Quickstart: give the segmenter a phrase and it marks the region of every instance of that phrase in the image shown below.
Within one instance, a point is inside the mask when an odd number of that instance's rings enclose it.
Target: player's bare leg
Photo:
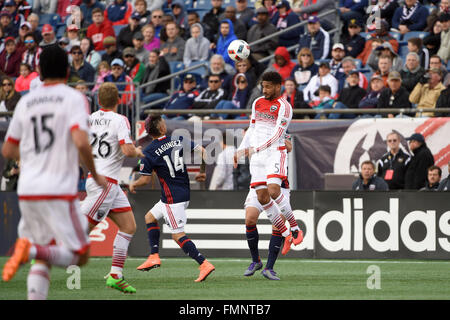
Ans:
[[[303,240],[303,233],[300,229],[297,223],[293,214],[291,206],[288,199],[283,194],[279,185],[274,183],[270,183],[272,184],[268,184],[268,191],[272,199],[276,202],[280,209],[282,215],[289,221],[291,234],[285,238],[285,241],[283,246],[282,253],[284,256],[290,249],[292,244],[296,245],[300,244]]]
[[[177,233],[172,234],[172,239],[177,242],[177,243],[183,251],[193,259],[200,265],[199,268],[200,271],[199,276],[194,282],[200,282],[206,280],[209,274],[211,274],[216,268],[208,261],[206,259],[197,249],[194,243],[188,238],[184,232]]]
[[[137,289],[135,289],[125,281],[122,273],[128,250],[129,244],[136,230],[136,224],[132,210],[125,212],[109,212],[109,218],[118,226],[119,230],[115,238],[113,248],[113,253],[111,270],[107,281],[107,285],[120,291],[126,293],[135,293]]]
[[[250,265],[246,271],[245,270],[244,276],[252,276],[255,272],[263,267],[259,254],[258,245],[259,240],[259,236],[257,228],[257,223],[260,213],[258,209],[254,207],[246,207],[246,216],[245,220],[246,228],[246,235],[247,241],[250,251],[252,257],[252,261]]]
[[[150,246],[150,254],[145,262],[138,267],[137,266],[137,270],[144,271],[148,271],[154,268],[160,267],[161,263],[159,255],[159,248],[160,228],[157,220],[150,211],[145,215],[145,221],[147,228],[148,238]]]

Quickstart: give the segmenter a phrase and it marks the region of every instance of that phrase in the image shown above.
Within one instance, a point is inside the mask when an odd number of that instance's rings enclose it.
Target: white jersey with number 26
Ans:
[[[111,179],[118,180],[120,172],[125,156],[121,150],[120,145],[124,144],[133,143],[131,139],[130,125],[128,119],[124,116],[117,113],[111,110],[105,109],[101,109],[91,114],[89,120],[91,128],[91,143],[96,169],[98,173]]]

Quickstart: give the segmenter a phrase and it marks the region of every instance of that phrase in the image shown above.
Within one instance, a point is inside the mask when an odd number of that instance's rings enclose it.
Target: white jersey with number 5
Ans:
[[[55,84],[53,85],[44,85],[38,90],[33,91],[22,97],[17,106],[7,132],[6,140],[19,145],[20,155],[20,173],[18,183],[18,191],[19,199],[39,199],[72,197],[77,195],[77,188],[79,176],[79,160],[78,151],[72,140],[71,131],[77,128],[89,132],[88,121],[88,103],[85,97],[79,92],[63,84]]]
[[[89,122],[91,126],[91,143],[97,172],[111,179],[118,180],[120,172],[125,156],[121,150],[121,145],[124,144],[133,143],[131,139],[130,125],[128,119],[124,116],[117,113],[111,110],[105,109],[100,109],[92,114],[89,119]]]

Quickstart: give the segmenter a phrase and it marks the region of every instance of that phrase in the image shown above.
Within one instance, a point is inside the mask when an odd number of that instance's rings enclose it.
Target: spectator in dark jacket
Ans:
[[[362,30],[360,22],[356,19],[352,19],[349,23],[348,28],[348,35],[344,35],[342,39],[342,43],[344,44],[345,50],[347,55],[355,58],[363,51],[365,44],[365,39],[359,34]]]
[[[449,173],[447,177],[441,181],[437,190],[438,191],[450,191],[450,160],[448,163],[448,173]]]
[[[110,64],[111,64],[114,59],[118,58],[122,58],[122,53],[117,49],[116,40],[113,36],[108,36],[103,40],[103,44],[101,45],[105,48],[106,52],[101,56],[101,61],[107,61],[109,65]]]
[[[447,85],[447,87],[445,90],[441,91],[440,95],[436,103],[435,109],[443,108],[449,108],[450,106],[450,86]],[[450,112],[445,112],[447,113],[442,112],[440,113],[435,113],[435,116],[438,117],[450,117]]]
[[[409,148],[413,154],[413,156],[408,164],[408,168],[405,175],[405,189],[410,190],[418,190],[422,188],[426,185],[427,175],[427,171],[430,166],[434,165],[434,159],[433,155],[430,150],[427,146],[423,135],[419,133],[414,133],[409,137],[405,139],[409,142]]]
[[[297,56],[298,63],[293,69],[291,73],[291,77],[293,77],[296,81],[299,86],[306,86],[312,77],[317,74],[319,69],[318,65],[314,63],[314,56],[309,48],[301,48]]]
[[[427,181],[426,186],[420,189],[420,191],[437,191],[439,187],[442,174],[442,171],[440,167],[433,165],[428,168],[427,173]]]
[[[129,19],[128,24],[127,26],[121,29],[117,38],[118,49],[123,51],[126,47],[130,47],[134,46],[132,41],[133,37],[136,33],[141,31],[141,27],[139,23],[140,17],[139,13],[135,12],[134,12]]]
[[[4,37],[17,37],[18,35],[18,26],[17,26],[13,23],[12,18],[8,10],[2,10],[0,13],[0,24],[3,30],[3,33]]]
[[[411,104],[409,100],[409,92],[402,86],[402,82],[401,78],[400,73],[396,71],[389,72],[388,81],[388,88],[383,89],[379,97],[377,107],[380,108],[411,108]],[[391,119],[395,115],[391,114],[387,114]],[[383,117],[387,117],[384,114]]]
[[[132,13],[132,5],[125,0],[114,0],[114,2],[109,4],[104,11],[105,19],[110,21],[114,25],[123,25],[127,24],[128,20]]]
[[[248,7],[248,1],[246,0],[237,0],[236,3],[236,7],[237,11],[236,13],[236,17],[243,22],[246,27],[248,28],[250,27],[250,23],[255,13],[254,10]]]
[[[418,54],[414,52],[410,52],[406,57],[406,61],[404,66],[400,72],[403,87],[409,91],[407,92],[412,92],[415,86],[419,81],[425,73],[425,70],[420,66],[420,62]]]
[[[429,34],[423,38],[423,45],[428,49],[430,57],[437,54],[438,51],[440,47],[441,42],[441,38],[442,24],[439,20],[436,20],[433,24],[432,26]]]
[[[4,72],[7,76],[16,78],[20,75],[21,53],[16,49],[16,45],[14,37],[9,37],[5,39],[5,49],[0,55],[0,71]]]
[[[85,61],[83,53],[79,45],[76,45],[71,48],[70,52],[72,59],[70,66],[71,72],[70,82],[75,82],[80,79],[86,81],[84,82],[93,83],[95,79],[95,75],[96,71],[87,61]]]
[[[286,99],[290,103],[294,110],[303,109],[310,109],[309,105],[304,101],[303,92],[298,89],[298,85],[294,78],[287,78],[284,83],[284,91],[281,96]],[[309,118],[308,115],[297,114],[293,114],[293,119],[300,119]]]
[[[389,190],[387,183],[383,179],[379,177],[375,174],[375,166],[373,162],[369,160],[362,162],[361,167],[361,172],[359,178],[354,182],[352,186],[352,190],[359,191],[369,191],[380,190],[385,191]]]
[[[250,43],[274,33],[277,32],[276,27],[270,23],[268,11],[264,6],[256,10],[256,17],[259,23],[252,25],[247,34],[247,42]],[[276,48],[278,44],[278,37],[274,37],[262,43],[252,46],[251,50],[251,54],[257,61],[265,57],[270,55]]]
[[[165,106],[164,109],[170,110],[171,109],[192,109],[195,99],[199,94],[198,90],[196,88],[197,82],[196,84],[196,79],[194,75],[189,73],[184,77],[181,90],[178,91],[173,94],[170,99]],[[170,118],[174,118],[178,120],[185,120],[187,117],[187,115],[167,115],[164,117]]]
[[[232,6],[227,6],[224,13],[221,16],[222,19],[229,19],[233,24],[233,28],[237,38],[246,41],[247,39],[247,27],[244,22],[243,22],[236,17],[236,8]]]
[[[219,75],[212,75],[214,74],[208,76],[208,87],[204,90],[196,97],[193,105],[193,109],[214,109],[221,99],[226,99],[225,92],[221,87],[221,80]]]
[[[250,95],[250,87],[245,74],[243,73],[238,73],[234,78],[234,89],[229,93],[228,100],[222,100],[217,104],[215,109],[221,110],[226,109],[245,109],[249,99]],[[227,114],[218,114],[216,115],[211,115],[215,118],[226,119],[230,116]],[[234,116],[231,118],[242,118],[239,114],[238,116]],[[241,116],[244,118],[246,118],[245,116]]]
[[[309,16],[314,15],[314,16],[319,15],[327,11],[335,9],[335,1],[331,0],[317,0],[313,1],[297,1],[299,2],[303,2],[300,7],[294,8],[294,11],[300,16],[302,20],[307,20]],[[335,27],[336,17],[336,13],[331,13],[322,18],[322,25],[325,30],[329,31]]]
[[[392,28],[399,30],[400,34],[405,34],[411,31],[423,31],[427,24],[427,19],[429,12],[427,8],[421,4],[420,4],[418,0],[405,0],[405,4],[402,6],[396,9],[394,15],[392,19]]]
[[[362,109],[367,108],[377,108],[379,98],[383,89],[385,88],[384,85],[383,79],[379,76],[377,75],[373,75],[370,81],[370,88],[369,88],[367,93],[361,101],[359,102],[358,107]],[[371,116],[368,114],[363,115],[366,117]]]
[[[4,105],[7,111],[14,111],[17,104],[21,97],[21,94],[16,91],[15,90],[14,86],[14,82],[11,78],[7,77],[3,77],[2,81],[2,85],[0,89],[0,105]]]
[[[338,4],[340,16],[344,23],[344,30],[346,29],[350,20],[355,19],[362,23],[364,19],[365,13],[365,9],[368,4],[368,0],[339,0],[339,4]]]
[[[308,32],[300,37],[299,44],[300,49],[305,47],[310,49],[312,52],[315,60],[327,59],[330,53],[331,49],[331,42],[330,35],[325,30],[320,27],[319,19],[315,16],[310,16],[308,20],[307,28]]]
[[[287,28],[300,22],[299,16],[293,12],[290,6],[289,1],[283,0],[277,6],[278,11],[274,15],[271,20],[271,23],[276,27],[278,31],[283,30]],[[282,46],[289,47],[294,45],[298,43],[300,34],[303,33],[303,27],[300,27],[284,33],[279,36],[279,45]]]
[[[104,4],[97,0],[86,0],[80,5],[80,9],[86,22],[88,25],[92,24],[92,13],[93,9],[98,8],[103,12],[105,8]]]
[[[207,12],[203,18],[202,22],[208,26],[207,30],[205,30],[205,35],[210,41],[211,42],[215,41],[215,37],[217,32],[218,32],[220,23],[219,17],[225,10],[222,6],[223,0],[211,0],[212,6],[211,10]]]

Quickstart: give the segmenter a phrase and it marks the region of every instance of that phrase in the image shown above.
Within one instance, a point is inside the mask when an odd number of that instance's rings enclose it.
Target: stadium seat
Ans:
[[[227,6],[231,6],[236,7],[236,0],[224,0],[223,2],[223,6],[225,7]]]
[[[118,36],[121,30],[122,29],[128,25],[126,24],[122,24],[124,25],[114,25],[113,27],[116,37]]]
[[[207,73],[207,67],[200,67],[196,69],[195,69],[189,72],[196,74],[201,75],[199,76],[204,77]],[[193,61],[189,66],[189,67],[194,66],[199,64],[208,63],[208,61]]]
[[[39,25],[42,26],[45,24],[50,24],[55,27],[60,23],[60,16],[57,14],[40,14],[39,19]]]
[[[359,59],[354,59],[356,66],[357,69],[359,69],[363,68],[363,65],[361,60]]]
[[[195,9],[200,10],[204,10],[208,11],[211,10],[212,6],[212,4],[210,0],[197,0],[196,2]]]
[[[195,1],[191,0],[184,0],[185,8],[188,9],[192,9],[193,7],[193,2]]]
[[[399,32],[390,32],[389,34],[398,41],[400,41],[402,36]]]
[[[407,41],[411,38],[415,38],[417,37],[422,39],[428,35],[429,34],[428,32],[420,31],[411,31],[403,35],[403,41]]]

